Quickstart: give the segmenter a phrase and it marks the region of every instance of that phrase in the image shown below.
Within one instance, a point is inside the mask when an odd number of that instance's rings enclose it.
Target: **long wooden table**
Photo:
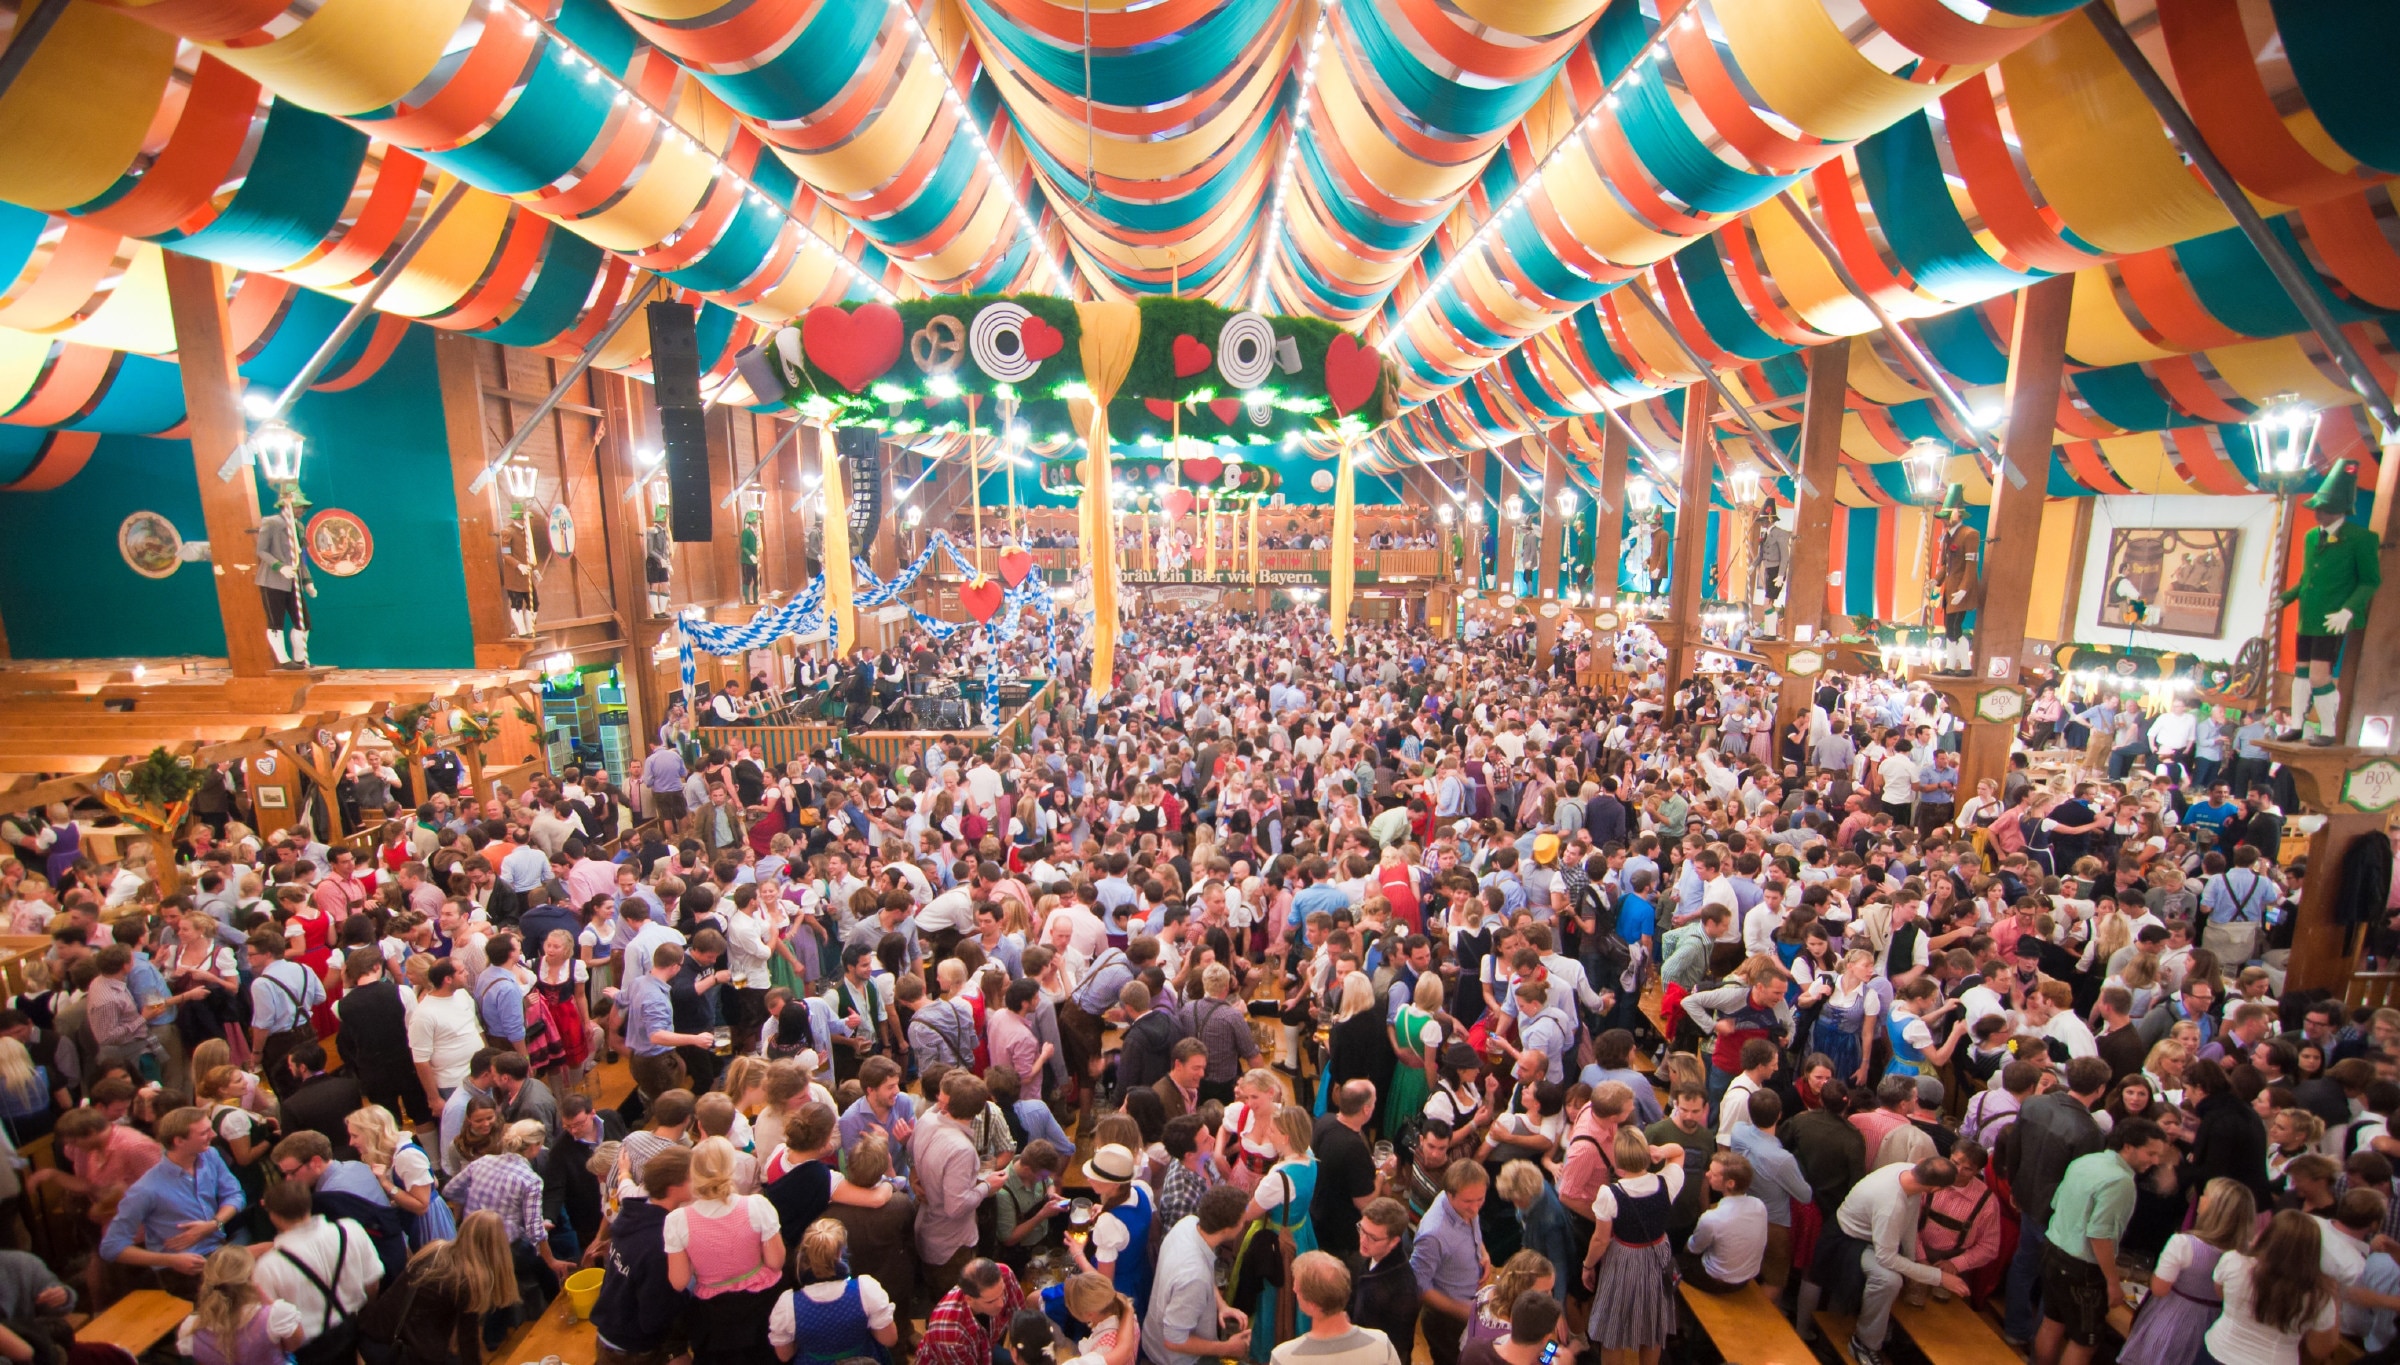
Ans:
[[[77,1341],[118,1346],[138,1358],[175,1331],[192,1310],[192,1302],[161,1290],[147,1289],[132,1292],[87,1322],[76,1334]]]

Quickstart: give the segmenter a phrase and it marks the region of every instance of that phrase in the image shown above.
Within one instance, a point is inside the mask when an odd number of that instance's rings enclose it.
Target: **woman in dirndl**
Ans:
[[[1638,1128],[1620,1128],[1612,1151],[1619,1178],[1598,1192],[1593,1202],[1595,1228],[1584,1264],[1584,1278],[1594,1291],[1587,1335],[1603,1352],[1637,1351],[1642,1365],[1656,1365],[1663,1347],[1675,1331],[1678,1308],[1678,1271],[1666,1235],[1672,1207],[1684,1183],[1682,1149],[1675,1146],[1652,1147]]]
[[[805,1365],[833,1365],[856,1358],[887,1362],[897,1339],[896,1308],[889,1294],[872,1276],[850,1273],[845,1226],[829,1218],[819,1218],[805,1230],[792,1265],[796,1287],[780,1296],[768,1319],[766,1337],[778,1360]]]
[[[1280,1153],[1272,1135],[1272,1124],[1285,1092],[1280,1076],[1263,1066],[1245,1073],[1235,1084],[1236,1102],[1225,1110],[1218,1138],[1217,1163],[1231,1184],[1247,1192],[1255,1190]]]
[[[2246,1247],[2256,1223],[2256,1203],[2250,1188],[2231,1178],[2211,1179],[2202,1191],[2192,1227],[2169,1238],[2150,1281],[2150,1292],[2117,1357],[2125,1365],[2186,1365],[2200,1358],[2204,1334],[2223,1310],[2222,1292],[2212,1275],[2222,1254]]]
[[[662,1230],[671,1287],[690,1292],[700,1301],[690,1316],[692,1357],[715,1365],[773,1365],[783,1357],[770,1343],[769,1325],[784,1275],[784,1243],[775,1206],[762,1195],[738,1193],[734,1181],[738,1155],[730,1142],[713,1136],[694,1147],[691,1162],[692,1202],[671,1212]]]
[[[1312,1122],[1306,1110],[1292,1104],[1276,1109],[1270,1129],[1279,1160],[1251,1192],[1251,1202],[1244,1215],[1245,1239],[1288,1239],[1282,1258],[1287,1273],[1290,1261],[1318,1247],[1310,1215],[1319,1170],[1311,1152]],[[1297,1296],[1271,1282],[1261,1286],[1254,1304],[1250,1359],[1257,1365],[1265,1365],[1275,1344],[1308,1331],[1309,1316],[1298,1308]],[[1259,1252],[1273,1256],[1274,1250],[1262,1247]],[[1274,1278],[1290,1283],[1288,1273]]]
[[[588,967],[577,957],[575,935],[563,928],[550,931],[541,947],[528,1008],[539,1010],[546,1025],[537,1039],[530,1040],[529,1064],[544,1077],[553,1094],[563,1094],[573,1088],[592,1058],[594,1027],[587,1011]]]
[[[1384,1137],[1397,1139],[1403,1127],[1416,1118],[1423,1109],[1436,1083],[1438,1062],[1446,1036],[1443,1022],[1436,1017],[1444,1001],[1443,982],[1437,973],[1428,972],[1418,978],[1411,1004],[1403,1006],[1389,1026],[1389,1039],[1398,1062],[1393,1071],[1390,1097],[1384,1108]]]
[[[1843,956],[1838,977],[1832,978],[1822,1001],[1810,1039],[1810,1050],[1831,1060],[1835,1075],[1851,1087],[1865,1084],[1871,1040],[1881,1008],[1879,997],[1869,986],[1875,967],[1874,954],[1866,949],[1852,949]]]

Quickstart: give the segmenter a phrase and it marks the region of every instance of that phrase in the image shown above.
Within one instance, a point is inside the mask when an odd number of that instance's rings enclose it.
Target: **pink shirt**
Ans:
[[[998,1008],[989,1012],[987,1019],[989,1053],[992,1064],[1009,1066],[1023,1081],[1032,1082],[1038,1077],[1041,1042],[1028,1021],[1013,1011]]]
[[[114,1124],[107,1131],[107,1144],[97,1156],[71,1145],[67,1148],[71,1167],[76,1176],[97,1187],[128,1186],[163,1158],[163,1150],[158,1143],[136,1130],[122,1124]]]

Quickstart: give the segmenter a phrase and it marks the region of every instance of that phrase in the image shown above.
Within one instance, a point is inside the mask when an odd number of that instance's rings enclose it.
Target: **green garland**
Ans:
[[[877,428],[898,435],[969,430],[968,398],[978,399],[975,428],[995,435],[1003,430],[1001,407],[1014,400],[1014,422],[1038,445],[1074,439],[1068,400],[1086,395],[1076,305],[1042,295],[975,295],[905,301],[895,306],[901,332],[896,356],[872,375],[849,374],[857,389],[809,358],[808,327],[824,309],[814,310],[768,348],[789,388],[783,400],[819,422]],[[1350,412],[1337,414],[1327,376],[1328,355],[1344,331],[1321,319],[1263,314],[1278,345],[1287,342],[1298,367],[1288,373],[1278,359],[1256,386],[1238,390],[1223,376],[1216,353],[1222,329],[1236,312],[1201,299],[1138,300],[1141,324],[1137,349],[1109,412],[1112,443],[1166,440],[1172,432],[1210,443],[1273,445],[1289,435],[1363,437],[1385,420],[1392,387],[1388,367],[1370,351],[1350,359],[1354,377],[1372,366],[1372,385]],[[977,360],[969,337],[978,315],[999,304],[1012,304],[1056,333],[1057,348],[1018,384],[995,381]],[[826,322],[842,329],[839,355],[818,354],[839,372],[843,358],[858,359],[852,331],[868,305]],[[1176,374],[1180,337],[1208,348],[1207,362],[1189,374]],[[935,321],[955,319],[955,331]],[[880,356],[858,362],[870,369]]]

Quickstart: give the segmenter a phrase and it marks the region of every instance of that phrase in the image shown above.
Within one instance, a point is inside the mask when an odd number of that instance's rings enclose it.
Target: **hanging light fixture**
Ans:
[[[1577,502],[1574,492],[1570,489],[1560,491],[1557,500],[1557,505],[1562,515],[1572,517],[1576,510]]]
[[[1437,507],[1437,519],[1446,525],[1454,520],[1454,508],[1448,504],[1442,504]]]
[[[512,461],[502,467],[501,474],[504,487],[511,500],[522,501],[532,497],[536,489],[537,471],[530,464]]]
[[[1626,494],[1629,502],[1635,509],[1643,509],[1652,505],[1656,496],[1655,488],[1647,478],[1634,478],[1629,481],[1626,488]]]
[[[2281,488],[2298,484],[2310,470],[2322,414],[2292,393],[2282,393],[2271,398],[2249,421],[2260,477],[2272,487]]]
[[[252,434],[250,443],[261,471],[270,482],[279,484],[296,482],[305,451],[305,439],[295,431],[280,422],[267,425]]]
[[[1944,471],[1952,452],[1938,439],[1929,436],[1918,438],[1912,442],[1904,458],[1911,494],[1919,503],[1930,503],[1940,500],[1944,486]]]
[[[1730,475],[1728,492],[1730,500],[1738,507],[1754,507],[1763,500],[1763,488],[1756,470],[1746,467],[1735,471]]]

